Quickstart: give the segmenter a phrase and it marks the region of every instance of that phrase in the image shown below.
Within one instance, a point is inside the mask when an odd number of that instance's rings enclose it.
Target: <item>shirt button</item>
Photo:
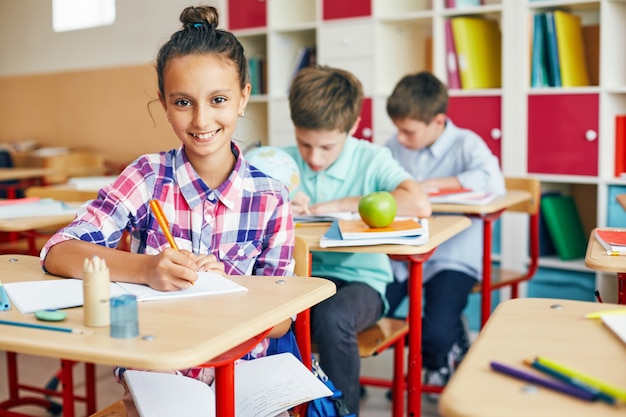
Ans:
[[[239,249],[237,253],[238,253],[238,256],[243,256],[245,255],[245,251],[243,249]]]
[[[214,202],[216,197],[215,198],[215,194],[214,193],[210,193],[208,196],[208,200],[211,200],[209,201]]]

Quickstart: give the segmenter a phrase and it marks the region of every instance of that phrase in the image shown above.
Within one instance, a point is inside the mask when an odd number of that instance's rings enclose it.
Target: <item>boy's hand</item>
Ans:
[[[298,191],[294,197],[291,201],[291,208],[292,214],[311,214],[309,207],[310,197],[302,192]]]

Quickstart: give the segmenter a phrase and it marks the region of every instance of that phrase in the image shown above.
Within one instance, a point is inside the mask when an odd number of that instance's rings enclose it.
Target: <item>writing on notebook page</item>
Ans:
[[[295,406],[315,399],[332,395],[330,390],[314,376],[312,372],[289,352],[237,363],[235,367],[235,417],[273,417]],[[124,376],[138,411],[141,417],[203,416],[208,417],[215,416],[215,395],[213,387],[195,379],[175,374],[127,370]]]

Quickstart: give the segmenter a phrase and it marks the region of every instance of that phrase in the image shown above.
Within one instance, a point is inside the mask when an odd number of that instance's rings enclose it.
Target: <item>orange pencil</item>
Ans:
[[[169,243],[171,247],[177,251],[180,251],[169,229],[169,225],[160,205],[159,201],[155,199],[150,201],[150,206],[159,224]]]

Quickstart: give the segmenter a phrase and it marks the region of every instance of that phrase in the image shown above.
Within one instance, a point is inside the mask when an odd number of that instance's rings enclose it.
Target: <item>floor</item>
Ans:
[[[18,367],[22,382],[42,388],[59,369],[59,364],[58,360],[27,355],[18,355]],[[122,393],[121,387],[114,380],[111,371],[111,367],[98,365],[96,369],[97,379],[97,404],[99,409],[119,399]],[[386,398],[386,389],[368,387],[362,403],[360,417],[389,417],[391,413],[390,403]],[[390,375],[392,360],[391,356],[386,352],[379,357],[364,359],[362,372],[367,375],[378,376],[385,376]],[[6,378],[6,357],[5,352],[0,351],[0,401],[6,399],[8,394],[8,384]],[[51,417],[50,413],[40,407],[25,406],[12,409],[35,417]],[[422,417],[439,417],[436,404],[428,401],[424,398],[422,404]],[[78,365],[75,370],[74,376],[77,386],[81,387],[83,380],[83,365]],[[85,410],[84,406],[78,402],[76,409],[76,416],[84,416]]]

